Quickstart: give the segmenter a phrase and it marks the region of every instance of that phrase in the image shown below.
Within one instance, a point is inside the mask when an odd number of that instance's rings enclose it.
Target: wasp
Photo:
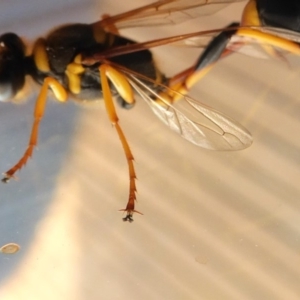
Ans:
[[[37,39],[28,55],[25,44],[16,33],[7,33],[0,36],[0,101],[10,101],[19,96],[25,87],[26,77],[30,77],[41,86],[37,99],[34,112],[34,119],[28,145],[23,155],[12,168],[5,172],[2,182],[7,183],[26,163],[31,156],[37,143],[39,126],[45,111],[48,93],[52,93],[55,99],[62,102],[72,99],[88,102],[97,101],[102,98],[105,104],[106,112],[120,139],[128,165],[129,181],[129,192],[127,204],[125,208],[126,215],[122,220],[132,222],[133,212],[139,212],[135,209],[136,191],[136,176],[131,149],[118,119],[113,99],[115,98],[121,107],[129,109],[134,106],[136,94],[145,100],[156,116],[171,129],[187,140],[201,147],[214,150],[241,150],[251,145],[252,137],[244,127],[223,114],[187,96],[189,89],[208,72],[219,59],[239,49],[252,40],[276,50],[280,49],[300,55],[300,47],[286,34],[300,31],[293,26],[288,27],[281,23],[275,31],[276,19],[272,9],[277,9],[277,5],[265,0],[249,1],[244,12],[241,24],[233,24],[226,28],[201,32],[197,32],[140,43],[121,36],[119,30],[126,28],[140,26],[154,26],[178,23],[190,18],[213,13],[230,4],[241,0],[161,0],[115,16],[104,15],[102,19],[90,24],[75,24],[63,25],[51,31],[44,37]],[[168,79],[156,65],[149,49],[161,45],[181,43],[185,44],[196,43],[204,37],[212,39],[200,57],[193,66]],[[287,25],[296,25],[296,21],[289,20]],[[275,21],[270,21],[270,17],[274,17]],[[232,39],[239,36],[239,40]]]

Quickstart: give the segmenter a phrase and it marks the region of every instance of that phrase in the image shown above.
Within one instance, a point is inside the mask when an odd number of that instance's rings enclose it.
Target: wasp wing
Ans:
[[[98,25],[103,28],[113,25],[119,29],[134,27],[151,26],[165,25],[179,23],[193,18],[212,14],[232,3],[240,2],[244,0],[161,0],[133,10],[113,16],[104,19],[96,23]]]
[[[137,52],[146,49],[148,49],[165,45],[182,46],[202,48],[205,48],[212,38],[213,38],[221,32],[223,31],[236,30],[242,27],[235,26],[230,28],[228,27],[190,33],[173,36],[165,38],[157,39],[145,42],[131,44],[113,47],[103,51],[100,53],[96,53],[88,57],[84,57],[82,63],[89,65],[93,64],[97,62],[105,61],[107,59],[121,55]]]
[[[169,103],[157,93],[153,91],[150,87],[135,76],[131,74],[126,74],[130,79],[130,83],[139,95],[145,100],[157,117],[171,129],[190,142],[204,148],[212,150],[240,150],[249,147],[252,143],[252,138],[250,133],[239,124],[221,113],[187,96],[183,96],[182,100],[173,105]],[[153,98],[159,99],[163,104],[154,101]],[[176,104],[181,104],[178,108]]]
[[[275,58],[286,61],[285,56],[289,51],[281,49],[280,46],[276,47],[266,41],[263,42],[252,37],[242,36],[233,34],[227,44],[226,49],[232,52],[238,53],[257,58],[266,59],[273,59]],[[248,29],[249,27],[245,27],[232,27],[232,29],[228,27],[223,29],[211,30],[192,34],[182,35],[182,39],[174,39],[174,42],[170,41],[169,45],[189,47],[200,48],[205,48],[209,43],[214,38],[221,32],[227,30]],[[272,27],[251,27],[252,29],[273,35],[296,43],[300,43],[300,33],[284,29]]]
[[[299,43],[300,43],[300,32],[298,32],[282,28],[265,26],[261,26],[259,27],[251,27],[251,28],[267,33],[292,41]]]
[[[209,30],[196,32],[175,36],[133,44],[111,48],[100,53],[95,54],[91,57],[85,58],[84,63],[90,64],[117,56],[135,52],[145,49],[148,49],[164,45],[179,46],[199,48],[206,48],[210,41],[223,31],[236,30],[249,27],[243,27],[236,26],[232,27],[229,27]],[[264,44],[254,38],[250,38],[236,35],[233,34],[226,47],[226,48],[232,52],[236,52],[257,58],[275,58],[271,55],[262,48],[264,47],[272,45]],[[280,55],[281,49],[276,49],[280,57],[284,55],[284,51]],[[294,32],[293,38],[296,39],[298,35],[300,41],[300,35]],[[261,27],[256,27],[255,30],[263,31]],[[287,31],[291,35],[293,32]]]
[[[230,52],[238,53],[257,58],[264,59],[268,59],[272,57],[262,48],[260,43],[254,41],[237,35],[233,35],[228,42],[226,49],[232,51]],[[168,43],[172,46],[182,47],[195,48],[199,48],[203,49],[207,47],[210,42],[221,32],[219,31],[207,34],[200,34],[196,36],[188,38],[179,41]]]

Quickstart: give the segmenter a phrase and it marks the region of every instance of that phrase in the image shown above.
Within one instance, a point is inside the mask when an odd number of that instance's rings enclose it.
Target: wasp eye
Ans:
[[[16,94],[23,87],[25,80],[24,64],[25,52],[25,46],[21,39],[17,35],[13,33],[7,33],[0,36],[0,100],[2,102],[11,100]]]
[[[13,33],[6,33],[0,36],[0,51],[4,51],[2,50],[5,49],[12,52],[13,53],[17,56],[24,56],[25,48],[25,46],[23,42],[19,36]]]

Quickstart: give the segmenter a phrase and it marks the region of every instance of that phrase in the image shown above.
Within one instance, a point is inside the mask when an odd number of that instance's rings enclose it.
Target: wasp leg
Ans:
[[[5,172],[3,177],[2,182],[7,183],[10,179],[14,177],[15,172],[21,169],[26,163],[33,153],[34,148],[37,144],[38,136],[38,132],[39,126],[44,114],[46,105],[47,96],[48,88],[51,88],[57,100],[62,101],[66,101],[67,97],[67,94],[65,90],[56,79],[47,76],[44,80],[41,90],[36,102],[34,113],[34,120],[29,141],[28,146],[26,150],[21,158],[12,168]]]
[[[112,95],[110,90],[107,77],[112,81],[119,93],[121,97],[129,103],[133,103],[133,93],[130,85],[125,76],[120,73],[110,66],[105,64],[104,64],[99,67],[103,96],[107,113],[111,123],[115,128],[117,132],[121,142],[128,165],[129,177],[130,182],[129,185],[129,195],[128,202],[126,208],[121,210],[127,212],[126,217],[122,220],[131,222],[133,221],[132,216],[134,212],[141,213],[135,210],[136,190],[136,175],[133,162],[134,158],[126,138],[119,124],[119,120],[117,115],[113,101]]]
[[[258,42],[262,44],[265,44],[278,48],[296,55],[300,55],[300,45],[297,43],[280,37],[253,29],[249,28],[240,28],[236,33],[236,35],[249,38],[253,38],[254,39]]]
[[[244,27],[259,27],[263,26],[262,22],[261,21],[260,13],[258,11],[257,5],[258,5],[256,0],[250,0],[246,5],[243,11],[241,22],[241,26]],[[260,44],[260,45],[266,53],[272,57],[286,61],[286,60],[283,56],[278,50],[279,49],[275,48],[269,44],[263,43]]]
[[[199,58],[193,66],[176,75],[169,79],[170,92],[167,92],[167,98],[165,94],[162,96],[172,103],[176,101],[181,99],[183,95],[187,94],[189,90],[194,84],[200,80],[212,69],[215,64],[219,59],[229,55],[231,51],[226,49],[227,45],[231,38],[236,32],[236,28],[238,27],[239,23],[232,23],[222,32],[214,38],[212,40],[205,49]],[[234,28],[231,31],[230,28]]]
[[[134,103],[129,103],[122,98],[123,97],[117,96],[116,99],[117,102],[120,107],[124,109],[128,110],[134,107]]]

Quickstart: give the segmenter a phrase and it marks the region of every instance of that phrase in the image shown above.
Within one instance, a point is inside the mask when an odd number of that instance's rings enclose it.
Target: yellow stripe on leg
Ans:
[[[289,52],[296,55],[300,55],[300,48],[298,44],[294,42],[288,40],[271,34],[262,32],[254,29],[242,28],[237,31],[236,35],[244,37],[252,38],[261,43],[261,44],[265,44],[273,46]]]
[[[111,74],[109,78],[113,77],[114,81],[113,82],[115,85],[116,81],[120,88],[126,90],[129,88],[125,86],[120,87],[123,83],[127,82],[129,86],[128,80],[123,81],[123,76],[125,79],[125,76],[115,70],[111,67],[104,64],[99,67],[102,90],[106,111],[111,122],[114,126],[117,132],[123,148],[126,159],[128,164],[129,180],[129,195],[127,204],[125,209],[122,209],[122,211],[126,211],[127,213],[126,217],[122,220],[131,222],[133,221],[132,216],[134,212],[139,212],[135,210],[136,190],[136,186],[135,182],[136,178],[136,175],[133,162],[134,158],[131,151],[130,147],[124,134],[119,124],[119,120],[115,109],[112,96],[108,82],[108,73]]]

